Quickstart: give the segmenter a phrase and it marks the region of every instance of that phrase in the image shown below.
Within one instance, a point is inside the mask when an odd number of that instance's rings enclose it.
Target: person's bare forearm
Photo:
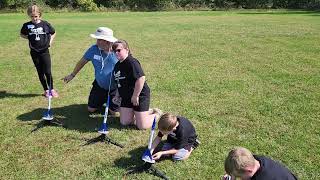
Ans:
[[[78,61],[78,62],[74,68],[72,73],[70,73],[74,76],[79,72],[88,61],[86,59],[82,58]]]
[[[56,35],[56,33],[55,33],[51,35],[50,40],[50,46],[51,46]]]
[[[21,34],[20,33],[20,37],[25,38],[23,39],[28,39],[27,35]]]
[[[71,74],[68,75],[61,79],[66,83],[70,82],[83,67],[88,61],[83,58],[81,58],[76,65],[73,70]]]
[[[176,149],[169,149],[171,150],[161,151],[162,153],[162,155],[169,155],[178,153],[178,150]]]
[[[135,85],[134,91],[133,94],[134,97],[138,97],[140,94],[144,85],[145,81],[145,76],[142,76],[136,80]]]

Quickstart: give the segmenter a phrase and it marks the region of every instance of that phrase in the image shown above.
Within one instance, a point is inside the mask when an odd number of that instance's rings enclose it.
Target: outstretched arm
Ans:
[[[70,82],[83,67],[88,61],[82,57],[78,62],[75,67],[72,73],[68,75],[61,79],[66,83]]]

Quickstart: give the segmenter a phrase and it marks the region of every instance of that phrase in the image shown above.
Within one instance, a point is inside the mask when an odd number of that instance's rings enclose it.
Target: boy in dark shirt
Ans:
[[[227,174],[231,175],[231,179],[235,179],[235,177],[239,177],[242,180],[295,180],[297,179],[290,170],[281,164],[267,157],[263,156],[257,156],[252,154],[248,149],[241,147],[237,147],[230,151],[225,161],[225,170]]]
[[[199,142],[198,143],[197,137],[194,126],[192,124],[189,120],[185,118],[180,116],[176,116],[170,113],[164,113],[160,118],[158,123],[158,127],[159,131],[157,136],[152,143],[151,154],[160,142],[163,136],[167,134],[167,140],[164,144],[161,151],[157,152],[153,155],[153,160],[157,160],[161,158],[161,156],[165,156],[172,155],[174,160],[184,160],[188,158],[193,150],[195,149]]]

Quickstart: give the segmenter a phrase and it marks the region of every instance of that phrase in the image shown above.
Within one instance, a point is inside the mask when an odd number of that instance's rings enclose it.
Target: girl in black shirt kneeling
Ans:
[[[132,56],[127,42],[123,40],[119,40],[113,43],[112,48],[116,55],[119,61],[115,65],[113,73],[114,78],[117,88],[117,92],[116,97],[112,99],[115,102],[120,102],[120,121],[122,125],[127,125],[134,124],[140,129],[146,129],[151,127],[153,120],[156,115],[161,113],[157,110],[149,111],[150,99],[150,89],[147,84],[145,80],[145,75],[139,61]]]

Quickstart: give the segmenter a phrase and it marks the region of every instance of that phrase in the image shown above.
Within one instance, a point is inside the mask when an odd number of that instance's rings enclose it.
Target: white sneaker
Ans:
[[[51,92],[52,96],[55,98],[59,97],[59,96],[58,92],[54,89],[52,89]]]

